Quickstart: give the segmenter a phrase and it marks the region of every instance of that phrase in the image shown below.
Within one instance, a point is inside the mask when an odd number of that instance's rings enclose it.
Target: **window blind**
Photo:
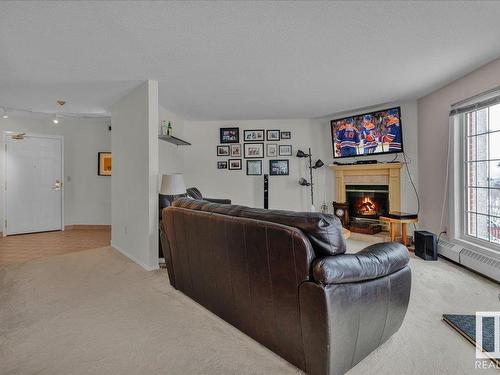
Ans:
[[[456,103],[451,106],[450,117],[460,114],[478,110],[487,107],[500,103],[500,86],[493,89],[483,93],[474,96],[465,100]]]

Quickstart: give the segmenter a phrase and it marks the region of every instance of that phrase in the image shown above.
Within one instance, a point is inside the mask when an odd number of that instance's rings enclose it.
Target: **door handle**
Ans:
[[[60,179],[56,179],[55,183],[53,187],[53,191],[54,190],[58,191],[62,189],[63,185],[62,181]]]

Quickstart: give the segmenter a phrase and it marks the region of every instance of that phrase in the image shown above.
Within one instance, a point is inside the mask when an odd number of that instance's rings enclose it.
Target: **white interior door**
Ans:
[[[4,231],[5,235],[59,230],[63,230],[63,162],[62,158],[63,146],[62,137],[54,136],[33,136],[27,135],[22,139],[14,139],[6,134],[5,139],[5,216]]]

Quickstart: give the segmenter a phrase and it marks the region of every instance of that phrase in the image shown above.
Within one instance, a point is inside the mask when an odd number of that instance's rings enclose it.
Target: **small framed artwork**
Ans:
[[[270,160],[269,163],[269,167],[270,175],[275,176],[280,176],[289,175],[289,160]]]
[[[234,127],[230,128],[220,128],[220,143],[239,143],[239,128],[237,127]]]
[[[264,143],[245,143],[244,146],[244,157],[247,158],[263,158],[264,156]]]
[[[280,139],[280,130],[267,130],[266,135],[267,141],[279,141]]]
[[[223,145],[221,146],[217,146],[217,156],[230,156],[230,147],[227,145]]]
[[[279,156],[292,156],[292,146],[290,145],[279,145]]]
[[[246,163],[246,174],[252,176],[258,176],[262,175],[262,160],[247,160]]]
[[[217,164],[217,169],[227,169],[228,167],[228,162],[226,161],[218,161]]]
[[[278,146],[279,145],[275,144],[268,143],[266,146],[266,153],[267,157],[277,157],[278,155]]]
[[[112,174],[112,156],[111,152],[99,152],[98,155],[98,175],[101,176],[111,176]]]
[[[264,141],[264,130],[244,130],[244,140],[245,142],[258,141]]]
[[[231,170],[241,170],[242,168],[242,160],[240,159],[229,159],[228,164],[228,169]]]
[[[230,156],[233,157],[242,157],[241,144],[231,144],[230,147]]]
[[[287,139],[291,139],[291,132],[289,131],[281,131],[281,139],[283,140]]]

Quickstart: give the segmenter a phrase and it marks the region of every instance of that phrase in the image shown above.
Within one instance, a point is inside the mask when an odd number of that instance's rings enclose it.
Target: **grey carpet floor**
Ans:
[[[51,374],[172,374],[301,374],[297,369],[169,286],[165,270],[147,272],[110,247],[0,267],[0,374]],[[499,310],[498,285],[446,261],[428,262],[412,257],[413,288],[408,314],[399,332],[348,373],[351,374],[469,374],[475,371],[479,374],[499,373],[496,369],[475,370],[474,347],[440,320],[442,312],[472,314],[477,310]],[[351,252],[363,247],[366,243],[350,240],[349,245]]]

